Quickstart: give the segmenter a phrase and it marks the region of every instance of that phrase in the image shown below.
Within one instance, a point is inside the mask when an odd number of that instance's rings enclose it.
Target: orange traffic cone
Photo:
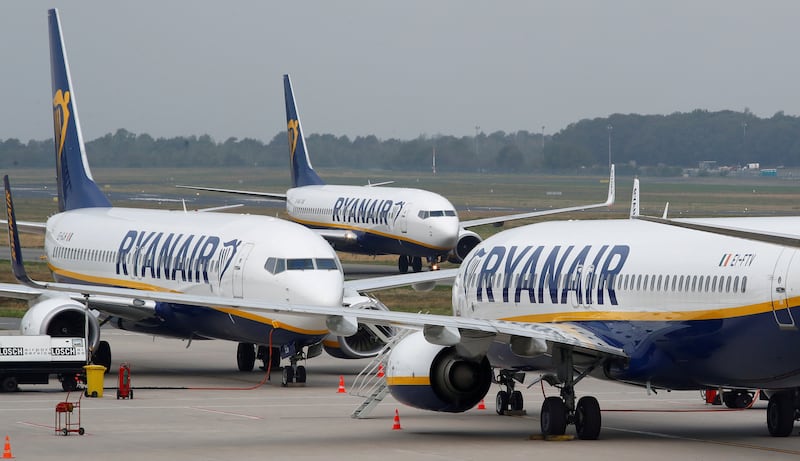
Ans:
[[[376,376],[379,378],[381,378],[385,376],[384,369],[384,367],[382,363],[379,363],[378,371]]]
[[[338,389],[337,392],[338,393],[346,393],[343,376],[340,376]]]
[[[486,408],[484,400],[482,399],[479,403],[477,407],[478,410],[485,410]]]
[[[395,410],[394,423],[392,429],[393,430],[400,430],[402,429],[400,424],[399,413],[397,409]]]
[[[12,454],[10,446],[10,440],[8,434],[5,439],[4,449],[2,457],[4,459],[13,459],[14,457]]]

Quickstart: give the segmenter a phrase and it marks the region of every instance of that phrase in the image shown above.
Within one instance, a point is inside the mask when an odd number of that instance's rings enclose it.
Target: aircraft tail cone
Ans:
[[[477,407],[478,410],[485,410],[486,408],[486,406],[484,400],[482,399],[479,403]]]
[[[337,393],[346,393],[343,376],[340,376],[339,380],[339,384],[338,388]]]
[[[383,378],[385,375],[384,371],[384,367],[382,363],[380,363],[378,367],[377,375],[375,375],[379,378]]]
[[[392,430],[401,430],[400,420],[399,415],[398,409],[396,409],[395,412],[394,421],[393,425]]]
[[[6,435],[5,440],[4,448],[2,458],[5,459],[13,459],[14,457],[12,454],[10,444],[10,439],[8,435]]]

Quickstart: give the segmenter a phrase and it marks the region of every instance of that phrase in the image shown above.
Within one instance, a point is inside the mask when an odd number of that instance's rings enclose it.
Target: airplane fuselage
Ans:
[[[577,221],[540,223],[506,231],[481,243],[463,262],[453,289],[454,315],[522,322],[575,322],[628,353],[630,363],[601,370],[604,376],[632,383],[677,389],[723,386],[750,388],[779,388],[800,386],[800,335],[796,320],[800,319],[800,261],[794,248],[631,220],[584,222]],[[499,343],[489,351],[493,366],[524,369],[540,369],[544,359],[517,357]],[[798,229],[800,218],[784,218],[762,223],[751,217],[741,226],[777,226],[781,229]]]
[[[455,209],[449,201],[438,194],[416,189],[381,187],[326,185],[308,185],[287,190],[287,210],[292,220],[313,228],[351,231],[355,237],[351,242],[337,241],[333,244],[338,250],[364,254],[398,254],[412,256],[434,256],[446,253],[453,248],[458,238],[459,226]]]
[[[49,266],[57,281],[183,293],[195,295],[265,299],[280,302],[335,306],[342,306],[343,277],[336,254],[327,242],[310,230],[289,222],[263,216],[117,208],[86,208],[60,213],[48,219],[45,246]],[[220,307],[216,310],[160,303],[155,310],[163,322],[156,326],[137,326],[122,322],[120,326],[138,330],[153,328],[157,333],[231,340],[266,344],[266,331],[275,326],[285,338],[272,338],[277,344],[298,333],[301,342],[316,342],[328,332],[323,319],[303,318],[281,314],[268,318],[258,313]]]

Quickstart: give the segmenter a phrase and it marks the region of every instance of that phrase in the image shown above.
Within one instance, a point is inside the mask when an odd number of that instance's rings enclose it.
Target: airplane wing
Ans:
[[[20,232],[33,234],[44,235],[46,232],[46,223],[42,222],[18,221],[16,224]],[[0,220],[0,223],[6,224],[9,222],[6,220]]]
[[[464,221],[460,223],[463,228],[473,227],[488,224],[503,223],[509,221],[549,215],[554,214],[598,208],[611,206],[614,202],[615,198],[615,180],[614,165],[612,165],[609,180],[609,186],[607,200],[602,203],[580,206],[530,212],[511,215],[491,217]]]
[[[772,232],[765,230],[757,230],[734,227],[722,226],[715,224],[710,224],[706,221],[700,220],[676,220],[645,216],[640,216],[636,219],[667,225],[721,235],[735,237],[796,248],[800,248],[800,239],[796,235]]]
[[[403,274],[388,276],[359,279],[345,281],[345,292],[369,292],[400,287],[419,284],[441,281],[453,281],[459,269],[443,269],[445,270],[430,271],[407,274]]]
[[[270,198],[279,201],[286,201],[287,197],[286,194],[264,192],[260,192],[228,189],[183,185],[176,185],[177,188],[181,188],[195,190],[228,193],[248,196]]]

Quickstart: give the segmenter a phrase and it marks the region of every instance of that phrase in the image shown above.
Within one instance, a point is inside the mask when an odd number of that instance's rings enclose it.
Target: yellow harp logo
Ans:
[[[296,120],[289,120],[287,126],[288,139],[290,150],[290,160],[293,161],[299,135],[299,122]]]
[[[62,90],[57,90],[53,99],[54,115],[54,131],[55,141],[58,148],[57,154],[60,159],[62,156],[70,114],[68,106],[70,101],[70,92],[66,91],[62,93]]]

